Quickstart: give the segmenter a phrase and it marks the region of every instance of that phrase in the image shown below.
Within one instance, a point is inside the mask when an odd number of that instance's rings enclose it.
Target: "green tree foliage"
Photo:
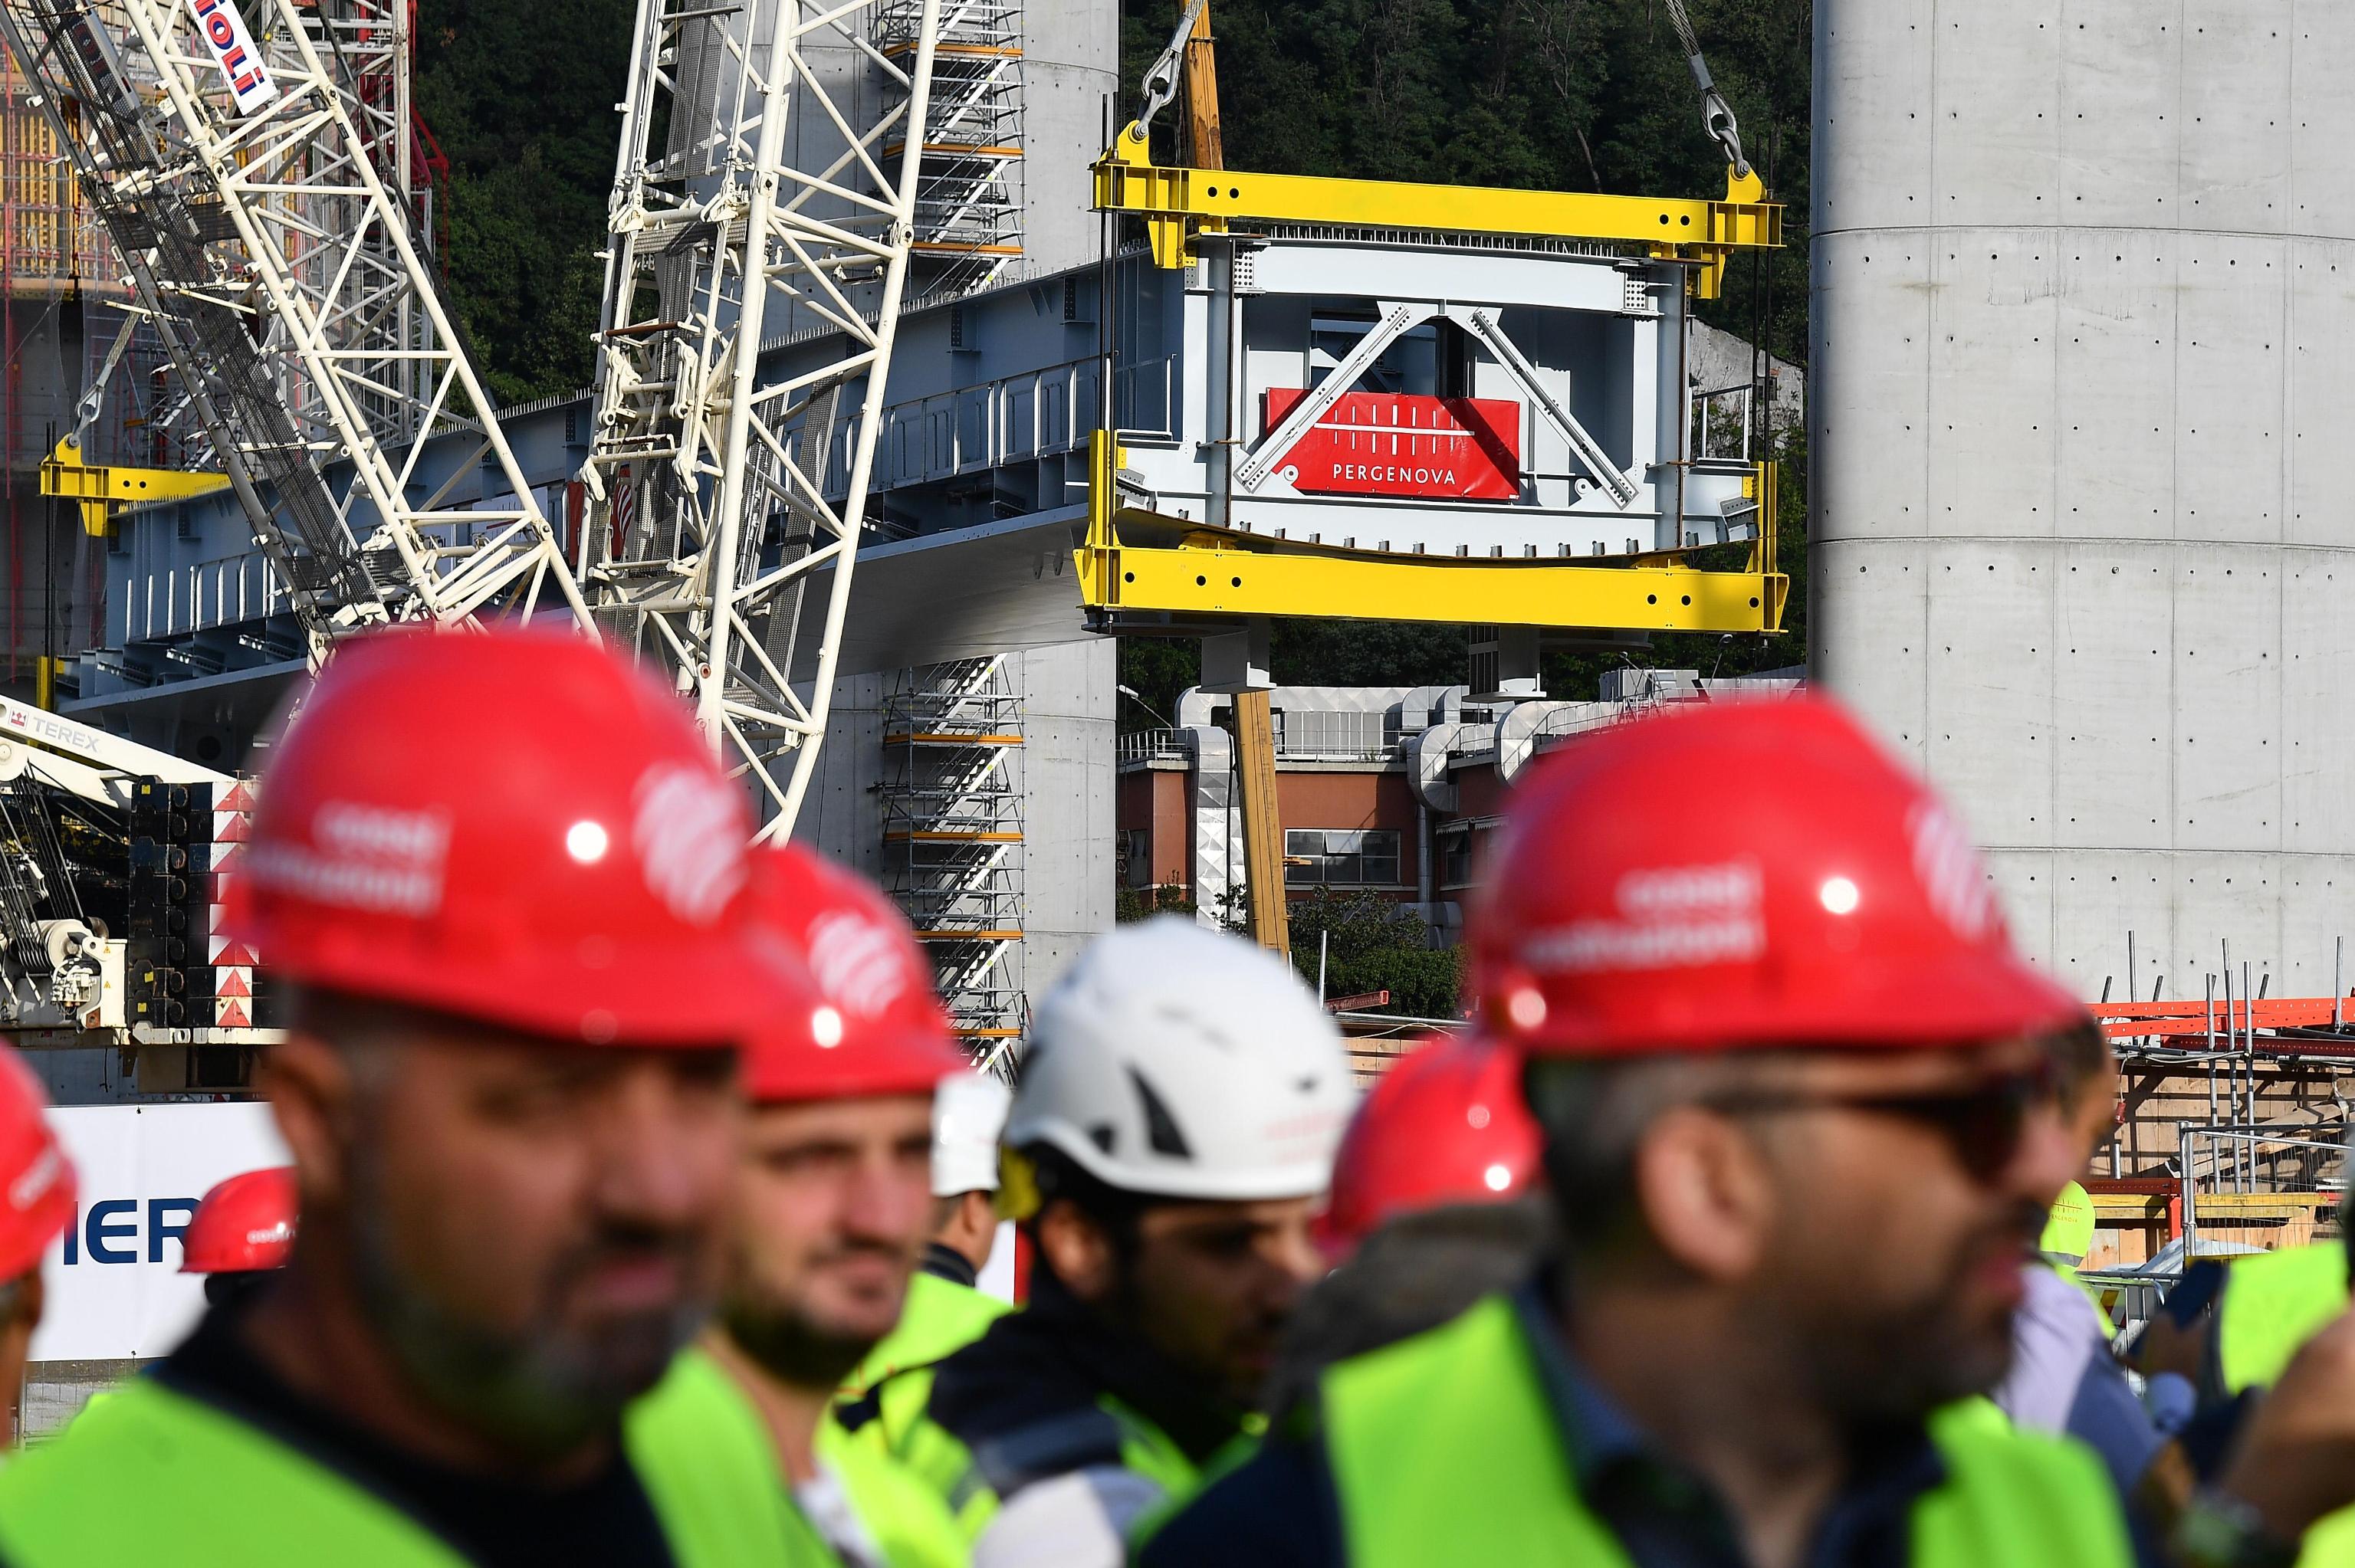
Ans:
[[[1312,986],[1317,982],[1320,954],[1325,966],[1325,993],[1328,999],[1390,991],[1390,1002],[1373,1010],[1420,1018],[1453,1018],[1460,1015],[1463,976],[1461,949],[1430,948],[1424,925],[1410,909],[1378,894],[1319,889],[1308,897],[1293,901],[1288,907],[1288,928],[1295,967]]]
[[[1717,196],[1724,185],[1723,158],[1701,130],[1696,91],[1660,0],[1211,0],[1228,164],[1280,173],[1640,195]],[[1795,361],[1805,357],[1812,0],[1691,0],[1689,10],[1715,79],[1741,122],[1745,147],[1785,207],[1787,249],[1774,263],[1774,313],[1769,337],[1775,353]],[[1137,81],[1175,26],[1179,0],[1124,0],[1124,87],[1133,113]],[[1753,298],[1742,263],[1726,297],[1702,312],[1728,330],[1751,333]]]
[[[450,179],[439,216],[446,284],[495,397],[510,402],[570,392],[590,380],[602,276],[595,253],[602,246],[620,126],[614,106],[624,92],[634,0],[420,0],[413,93],[416,109],[450,159]]]
[[[1116,888],[1114,903],[1114,921],[1123,924],[1142,921],[1161,914],[1193,916],[1198,906],[1184,884],[1172,884],[1144,889]]]

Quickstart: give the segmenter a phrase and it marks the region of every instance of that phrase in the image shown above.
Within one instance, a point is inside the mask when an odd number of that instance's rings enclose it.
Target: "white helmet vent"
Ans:
[[[1140,1073],[1133,1066],[1128,1069],[1128,1075],[1141,1103],[1149,1147],[1155,1153],[1177,1160],[1192,1160],[1193,1153],[1168,1108]]]
[[[1205,1017],[1189,1001],[1181,999],[1166,1001],[1153,1009],[1156,1021],[1185,1031],[1198,1043],[1229,1053],[1234,1052],[1241,1044],[1214,1019]]]

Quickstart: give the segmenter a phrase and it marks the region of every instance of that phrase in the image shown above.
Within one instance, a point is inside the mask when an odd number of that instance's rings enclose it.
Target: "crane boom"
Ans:
[[[672,672],[713,747],[751,779],[770,836],[791,831],[824,735],[912,236],[926,103],[940,23],[940,0],[763,0],[739,7],[640,0],[610,225],[593,444],[583,471],[594,550],[583,548],[582,578],[602,621]],[[838,334],[843,352],[813,371],[763,382],[760,353],[772,339],[805,328]],[[863,105],[861,85],[878,74],[898,96],[879,115]],[[813,59],[848,63],[832,81],[813,69]],[[796,691],[796,670],[808,671],[809,697]],[[806,603],[825,573],[824,602]]]
[[[231,0],[206,0],[192,13],[167,0],[119,0],[123,45],[90,0],[11,0],[0,22],[159,333],[210,444],[281,577],[317,657],[336,628],[393,619],[461,620],[496,606],[530,610],[549,588],[585,626],[589,618],[553,531],[523,476],[416,243],[405,201],[385,180],[407,157],[357,79],[387,48],[404,48],[400,6],[371,9],[371,0],[253,0],[250,17]],[[432,488],[418,465],[433,436],[470,436],[489,491],[504,486],[512,502],[478,507],[451,499],[477,464],[461,461]],[[352,461],[354,480],[336,494],[322,470],[338,456]]]

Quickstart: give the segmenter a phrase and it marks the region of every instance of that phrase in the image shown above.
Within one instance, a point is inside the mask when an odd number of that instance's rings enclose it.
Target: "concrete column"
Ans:
[[[1822,0],[1816,9],[1812,668],[1955,798],[1978,836],[2022,941],[2089,998],[2123,969],[2129,927],[2173,996],[2197,996],[2222,938],[2270,976],[2275,996],[2328,992],[2335,936],[2355,933],[2353,616],[2355,529],[2339,470],[2355,414],[2355,375],[2345,350],[2355,318],[2355,7],[2287,1]]]

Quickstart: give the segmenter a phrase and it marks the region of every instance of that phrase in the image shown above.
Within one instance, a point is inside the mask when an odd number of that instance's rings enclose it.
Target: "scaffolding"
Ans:
[[[986,285],[1023,251],[1023,10],[1019,0],[967,0],[942,16],[928,110],[923,126],[912,249],[924,267],[915,291],[920,297],[962,294]],[[918,0],[888,0],[877,14],[874,43],[889,57],[906,55],[914,49]]]
[[[884,708],[885,782],[881,789],[887,884],[932,959],[936,982],[959,1038],[978,1058],[996,1058],[1011,1051],[1027,1021],[1019,958],[1023,929],[1023,820],[1018,760],[1024,739],[1021,708],[1001,656],[963,660],[900,673]]]

